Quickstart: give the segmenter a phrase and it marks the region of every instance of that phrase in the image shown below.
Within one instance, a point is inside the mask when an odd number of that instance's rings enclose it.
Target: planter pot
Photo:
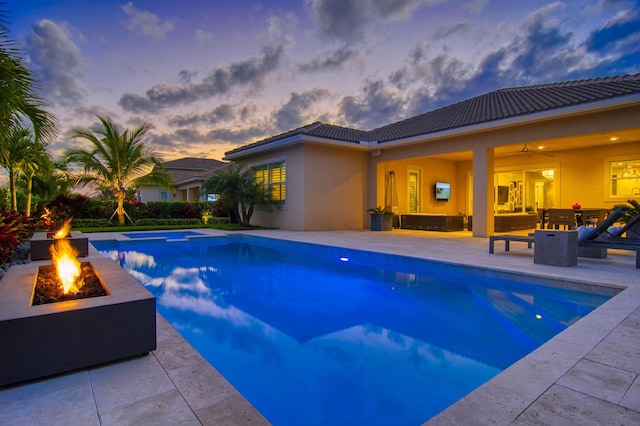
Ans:
[[[370,214],[370,231],[391,231],[393,227],[393,215],[382,215]]]

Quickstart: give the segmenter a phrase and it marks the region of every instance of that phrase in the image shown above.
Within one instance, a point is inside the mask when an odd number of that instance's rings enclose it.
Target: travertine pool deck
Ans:
[[[533,251],[524,244],[512,243],[510,252],[504,252],[501,244],[496,245],[495,254],[488,254],[488,238],[471,238],[468,232],[443,233],[435,232],[395,230],[391,232],[347,231],[323,232],[250,231],[254,235],[398,254],[554,278],[568,279],[591,284],[627,288],[618,295],[532,353],[429,421],[428,425],[640,425],[640,270],[635,269],[635,253],[611,251],[607,259],[580,259],[577,266],[568,268],[533,264]],[[158,349],[148,355],[31,382],[0,388],[0,425],[128,425],[151,424],[258,425],[269,423],[158,314]],[[88,234],[90,239],[124,238],[117,234]],[[224,232],[203,229],[198,232],[224,236]],[[100,255],[92,247],[89,257]]]

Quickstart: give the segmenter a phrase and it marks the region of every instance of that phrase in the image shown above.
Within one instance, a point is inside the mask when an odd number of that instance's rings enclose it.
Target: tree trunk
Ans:
[[[122,227],[125,223],[125,218],[124,205],[123,207],[124,201],[124,193],[118,193],[116,194],[117,200],[117,208],[118,224]]]
[[[17,173],[15,173],[11,168],[9,171],[9,179],[11,198],[11,210],[17,212],[17,202],[16,183]]]
[[[29,174],[27,177],[27,185],[26,204],[26,208],[25,213],[27,217],[30,217],[31,211],[32,189],[33,174]]]

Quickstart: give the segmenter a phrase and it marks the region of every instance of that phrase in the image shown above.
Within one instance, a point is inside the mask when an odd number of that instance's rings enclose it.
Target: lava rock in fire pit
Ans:
[[[37,276],[32,305],[38,305],[57,302],[95,297],[106,296],[108,294],[91,266],[88,262],[81,262],[81,274],[79,280],[84,280],[84,285],[80,288],[78,292],[72,293],[64,294],[55,267],[51,265],[45,266],[40,266]]]

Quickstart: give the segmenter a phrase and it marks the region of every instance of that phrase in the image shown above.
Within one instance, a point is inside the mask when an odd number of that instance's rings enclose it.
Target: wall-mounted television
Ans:
[[[507,186],[498,186],[497,189],[497,202],[500,204],[504,204],[509,202],[509,187]]]
[[[451,190],[450,183],[446,182],[436,182],[434,186],[434,192],[436,200],[449,200],[451,192]]]

